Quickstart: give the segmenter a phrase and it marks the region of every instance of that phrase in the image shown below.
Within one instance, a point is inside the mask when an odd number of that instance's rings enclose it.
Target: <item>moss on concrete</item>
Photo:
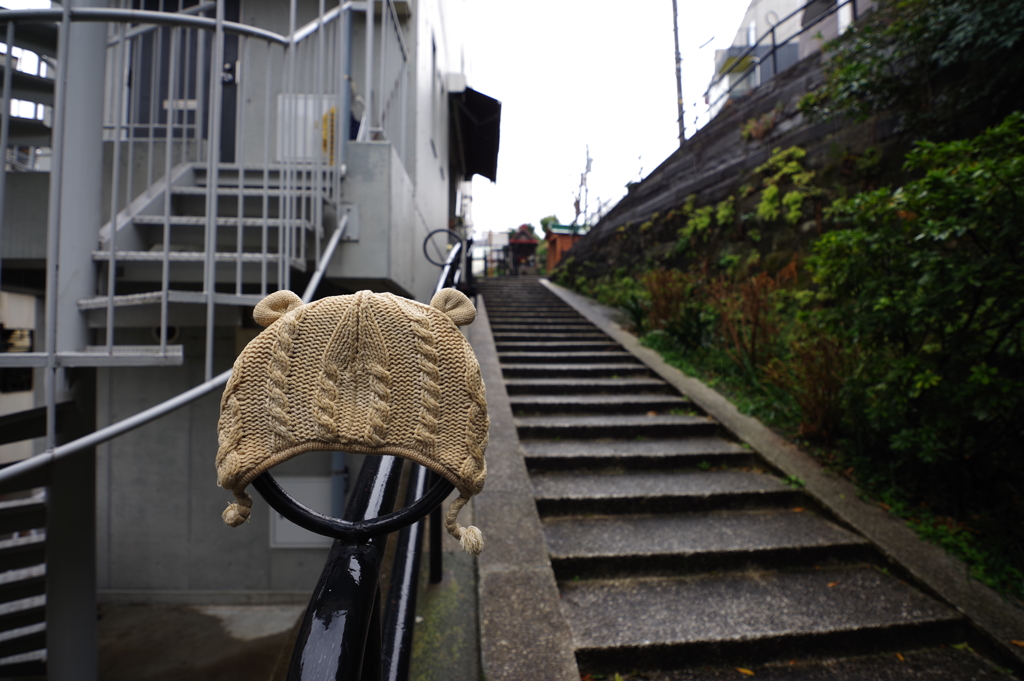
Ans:
[[[481,679],[477,609],[476,567],[474,559],[464,552],[446,552],[444,554],[444,568],[442,582],[437,585],[428,585],[429,553],[424,553],[422,560],[419,591],[417,601],[417,623],[414,630],[412,660],[410,675],[411,681],[441,681]]]

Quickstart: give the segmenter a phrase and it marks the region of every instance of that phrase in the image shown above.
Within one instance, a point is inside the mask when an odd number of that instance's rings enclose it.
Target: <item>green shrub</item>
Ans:
[[[816,244],[809,264],[827,307],[819,313],[828,330],[860,349],[857,364],[845,388],[847,434],[853,451],[884,461],[902,480],[931,494],[944,495],[954,504],[968,497],[989,494],[1007,480],[1021,480],[1020,444],[1024,435],[1024,295],[1024,116],[1016,114],[974,139],[940,144],[921,142],[908,155],[905,169],[925,175],[897,190],[885,188],[834,203],[832,214],[851,228],[826,233]]]
[[[895,112],[905,128],[924,136],[950,137],[976,127],[974,123],[995,120],[1024,105],[1024,50],[1024,3],[1013,0],[880,0],[876,9],[866,14],[839,38],[826,44],[826,84],[818,91],[805,96],[798,107],[801,111],[823,117],[841,114],[863,120],[878,112]]]

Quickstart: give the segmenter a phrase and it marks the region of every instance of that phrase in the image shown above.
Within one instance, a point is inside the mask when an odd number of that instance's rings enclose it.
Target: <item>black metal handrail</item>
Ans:
[[[268,472],[261,475],[251,483],[272,508],[292,522],[308,530],[335,539],[302,621],[287,673],[288,681],[323,681],[327,679],[405,681],[409,670],[425,515],[431,514],[430,582],[437,583],[441,577],[441,503],[455,487],[451,483],[418,464],[413,464],[403,509],[393,512],[405,459],[392,456],[372,456],[364,462],[342,519],[331,518],[305,507],[286,493]],[[379,576],[389,533],[400,529],[383,617],[381,611]],[[460,283],[462,241],[450,250],[434,291]]]
[[[270,506],[288,520],[309,531],[336,539],[348,541],[361,541],[398,530],[422,519],[443,501],[455,487],[446,480],[437,481],[427,494],[418,499],[412,504],[398,511],[381,516],[354,522],[327,516],[308,508],[289,495],[269,473],[265,472],[253,481],[253,485]]]
[[[796,39],[828,17],[839,11],[844,6],[851,5],[854,22],[858,20],[857,0],[840,0],[833,5],[829,9],[814,17],[812,22],[802,26],[799,31],[788,37],[779,44],[776,40],[776,28],[805,10],[820,0],[809,0],[805,4],[795,10],[782,19],[775,22],[769,30],[763,34],[751,45],[733,60],[728,69],[716,75],[708,89],[709,92],[740,65],[760,47],[762,42],[767,38],[771,37],[771,47],[766,55],[759,57],[755,56],[754,62],[743,71],[738,79],[724,92],[708,105],[709,110],[713,109],[723,98],[728,98],[736,87],[745,81],[765,59],[770,57],[772,61],[772,78],[778,75],[777,51]]]

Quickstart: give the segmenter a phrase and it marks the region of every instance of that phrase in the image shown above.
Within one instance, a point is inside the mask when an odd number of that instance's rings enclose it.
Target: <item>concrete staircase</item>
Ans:
[[[962,615],[920,590],[866,540],[833,519],[800,490],[799,481],[782,479],[754,452],[731,440],[719,425],[533,278],[505,278],[479,281],[560,595],[561,610],[568,624],[582,674],[648,670],[641,679],[740,678],[751,670],[760,678],[799,679],[973,678],[993,671],[990,663],[961,644],[974,639]]]

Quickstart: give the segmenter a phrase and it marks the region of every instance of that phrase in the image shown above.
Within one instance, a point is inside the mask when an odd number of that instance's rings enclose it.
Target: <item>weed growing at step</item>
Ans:
[[[805,487],[805,482],[799,477],[794,475],[790,475],[783,478],[781,481],[794,489],[801,489]]]

